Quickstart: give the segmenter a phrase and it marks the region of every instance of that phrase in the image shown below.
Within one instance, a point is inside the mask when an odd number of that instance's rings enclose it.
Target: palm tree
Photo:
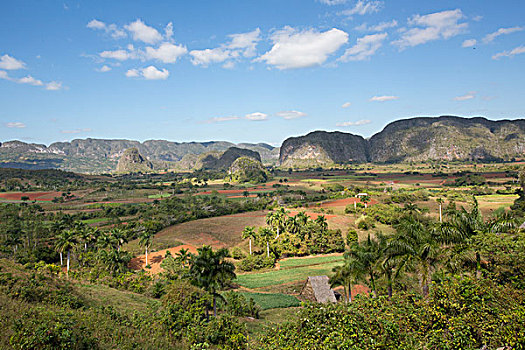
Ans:
[[[315,221],[319,226],[321,228],[321,232],[323,232],[327,230],[328,226],[328,224],[325,216],[323,215],[319,215],[315,220]]]
[[[343,266],[337,266],[333,268],[334,275],[330,279],[331,287],[339,286],[343,286],[345,295],[345,303],[350,303],[352,300],[352,284],[358,279],[362,278],[362,274],[363,270],[358,261],[352,258],[346,258]]]
[[[101,232],[97,239],[97,245],[103,249],[108,248],[112,248],[116,247],[117,243],[117,242],[113,236],[107,233],[103,232]]]
[[[444,202],[443,198],[440,197],[436,199],[436,201],[439,205],[439,216],[440,224],[443,220],[442,219],[442,206]]]
[[[185,268],[188,263],[189,263],[191,256],[188,249],[183,248],[178,252],[176,254],[176,259],[179,263],[182,268]]]
[[[112,249],[110,250],[101,250],[99,253],[99,258],[103,263],[107,270],[111,272],[114,275],[118,273],[123,273],[127,271],[129,262],[131,260],[131,256],[128,252],[124,252],[118,251]]]
[[[252,226],[249,226],[245,227],[242,233],[242,238],[245,239],[249,238],[249,254],[252,255],[252,238],[255,238],[256,234],[255,229],[256,228]]]
[[[376,285],[375,283],[377,278],[376,266],[381,256],[381,254],[378,242],[374,240],[368,235],[367,240],[353,245],[344,255],[345,260],[352,268],[356,276],[357,276],[371,287],[373,294],[377,296]],[[367,275],[368,279],[364,278]]]
[[[234,264],[226,260],[229,255],[228,249],[222,248],[214,252],[210,246],[205,246],[197,249],[198,253],[197,255],[192,255],[190,265],[189,276],[193,284],[204,289],[212,295],[213,301],[213,308],[214,316],[217,316],[216,301],[217,297],[222,298],[222,296],[217,292],[222,289],[232,280],[236,277]]]
[[[112,235],[117,244],[117,250],[120,252],[122,245],[128,242],[127,233],[124,229],[120,228],[116,227],[118,228],[113,228],[111,231],[111,235]]]
[[[400,275],[407,260],[407,259],[401,256],[398,256],[393,248],[391,236],[386,236],[381,233],[377,233],[376,236],[379,244],[380,256],[380,260],[378,266],[380,271],[382,275],[384,275],[387,281],[387,291],[389,301],[392,297],[393,293],[393,286],[394,282]]]
[[[265,227],[260,227],[258,231],[258,236],[261,241],[261,242],[265,242],[267,247],[267,256],[269,259],[270,255],[269,242],[272,238],[273,237],[273,233],[269,228]]]
[[[57,236],[56,247],[58,251],[62,254],[64,251],[67,252],[67,275],[70,268],[70,255],[71,251],[77,243],[77,239],[76,232],[72,230],[66,230]]]
[[[420,285],[422,290],[422,294],[426,297],[429,292],[430,285],[432,281],[432,274],[441,258],[442,251],[441,246],[442,238],[437,231],[426,225],[413,217],[407,217],[396,226],[397,232],[390,243],[389,252],[394,256],[405,258],[407,263],[414,264],[419,273]]]
[[[148,249],[150,246],[152,242],[153,236],[149,231],[143,231],[139,237],[139,244],[140,246],[145,247],[145,261],[146,265],[144,266],[148,266]]]
[[[269,212],[266,216],[266,221],[267,225],[271,227],[272,229],[276,231],[276,238],[279,238],[280,233],[281,233],[284,228],[284,225],[286,220],[287,214],[284,208],[280,207],[277,211]]]

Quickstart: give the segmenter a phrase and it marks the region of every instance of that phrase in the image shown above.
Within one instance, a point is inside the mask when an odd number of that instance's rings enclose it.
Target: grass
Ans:
[[[94,218],[90,219],[82,220],[82,223],[89,224],[93,224],[103,222],[110,220],[109,218]]]
[[[153,195],[149,195],[148,198],[151,199],[159,199],[164,198],[171,197],[171,194],[155,194]]]
[[[256,304],[260,306],[262,310],[265,310],[277,308],[282,308],[295,307],[300,306],[300,302],[295,296],[278,293],[263,293],[241,292],[237,292],[244,296],[248,300],[252,297]]]
[[[240,275],[237,276],[236,282],[244,287],[252,289],[295,282],[295,281],[304,280],[309,276],[330,275],[334,267],[341,265],[341,261],[337,261],[319,265],[299,267],[292,269],[286,269],[278,270],[262,273],[255,273]]]
[[[292,258],[283,260],[278,263],[281,268],[287,268],[311,265],[337,261],[342,261],[343,257],[340,255],[332,255],[328,256],[315,257],[301,258]]]

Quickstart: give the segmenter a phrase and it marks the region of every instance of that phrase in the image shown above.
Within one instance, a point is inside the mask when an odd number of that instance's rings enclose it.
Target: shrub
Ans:
[[[273,268],[275,264],[275,259],[271,257],[269,258],[263,255],[251,255],[241,260],[237,267],[242,271],[250,271],[257,270],[265,268]]]
[[[375,224],[373,219],[367,216],[366,217],[362,217],[357,221],[359,230],[360,229],[365,230],[365,231],[375,227]]]
[[[248,300],[241,294],[231,291],[230,291],[223,294],[225,305],[224,307],[225,311],[234,316],[246,316],[253,317],[258,319],[261,308],[256,304],[253,298],[251,298]]]

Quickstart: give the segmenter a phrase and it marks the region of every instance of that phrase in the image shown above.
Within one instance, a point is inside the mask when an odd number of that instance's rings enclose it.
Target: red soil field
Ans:
[[[21,200],[21,197],[25,196],[30,198],[29,199],[30,201],[34,200],[49,201],[53,200],[53,198],[57,197],[61,197],[62,193],[63,192],[26,192],[28,193],[20,192],[13,192],[11,193],[0,193],[0,198],[2,198],[8,200]]]
[[[170,248],[158,251],[159,252],[148,253],[148,262],[152,269],[145,269],[153,274],[157,274],[163,271],[160,265],[168,249],[173,257],[182,249],[188,249],[190,253],[196,254],[197,252],[196,248],[191,245],[181,245],[179,246]],[[141,255],[132,259],[129,264],[129,267],[134,270],[142,270],[145,266],[145,255]]]

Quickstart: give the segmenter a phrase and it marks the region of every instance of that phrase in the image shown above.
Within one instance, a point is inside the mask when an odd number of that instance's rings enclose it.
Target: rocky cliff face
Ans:
[[[138,149],[133,147],[125,150],[118,162],[117,168],[117,172],[126,173],[133,172],[148,172],[153,170],[153,166],[151,162],[146,159],[139,153]]]
[[[284,141],[280,150],[280,164],[286,167],[297,167],[328,166],[335,163],[362,162],[392,163],[406,161],[447,160],[459,160],[463,161],[476,160],[508,160],[525,157],[525,119],[513,120],[491,121],[484,118],[464,118],[449,116],[432,118],[414,118],[396,121],[387,125],[382,131],[374,135],[368,140],[348,133],[316,131],[305,136],[290,138]]]
[[[223,154],[217,155],[210,154],[203,158],[200,162],[200,168],[210,170],[224,170],[229,169],[236,159],[243,157],[251,158],[261,163],[261,158],[258,152],[252,151],[247,149],[243,149],[236,147],[229,147]]]
[[[336,163],[359,162],[366,162],[368,159],[368,143],[363,137],[347,133],[335,132],[315,131],[304,136],[288,138],[283,143],[280,149],[280,165],[287,167],[301,167],[324,166]]]
[[[380,163],[406,161],[443,160],[509,160],[513,158],[523,158],[525,154],[525,120],[513,120],[491,121],[484,118],[464,118],[448,116],[433,118],[414,118],[396,121],[388,125],[379,133],[370,138],[370,161]]]

